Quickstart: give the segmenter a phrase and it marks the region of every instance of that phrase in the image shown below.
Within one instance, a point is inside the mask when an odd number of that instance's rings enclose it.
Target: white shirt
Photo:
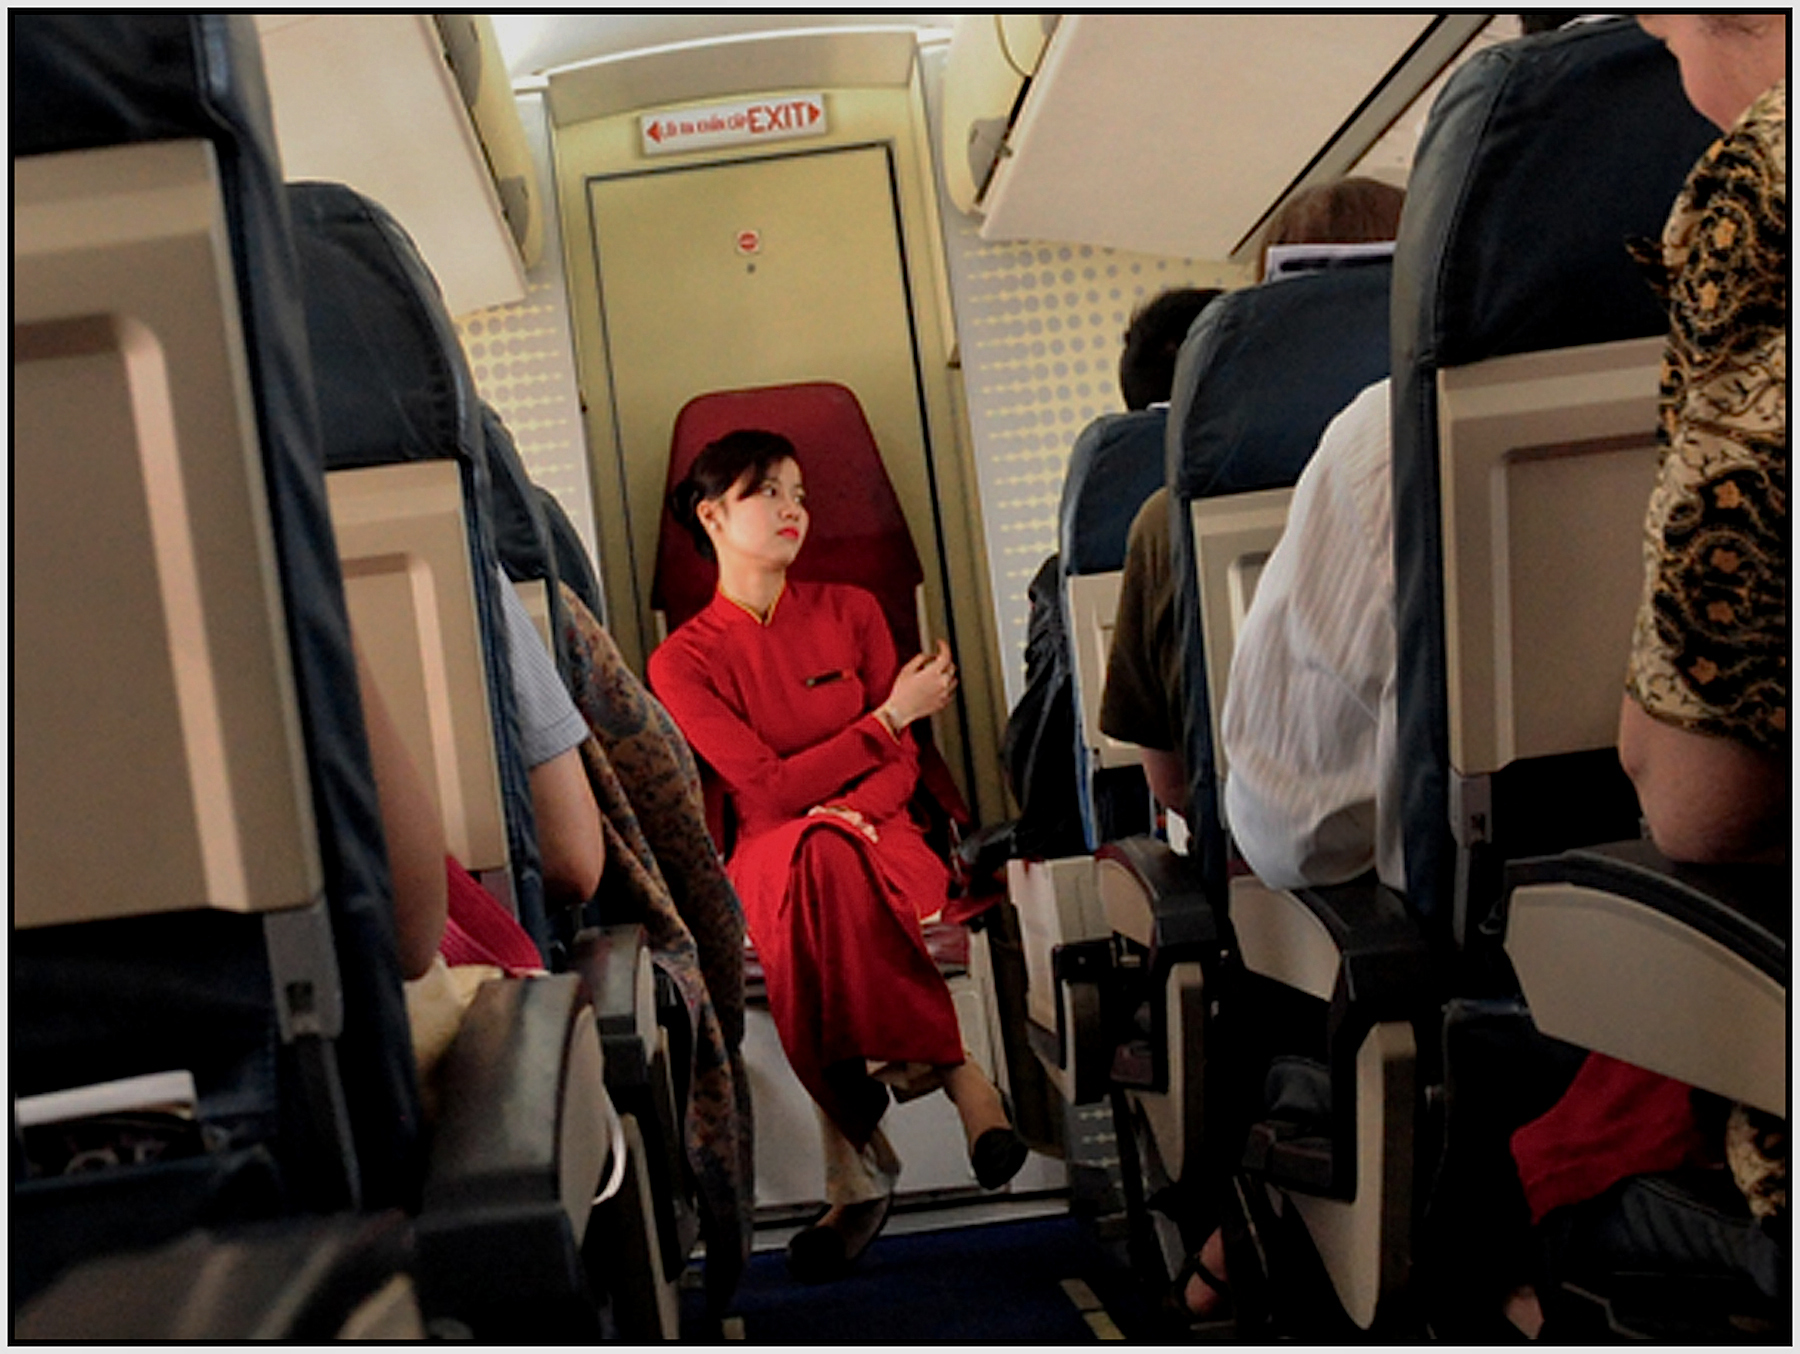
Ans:
[[[1396,747],[1396,700],[1389,383],[1384,380],[1366,389],[1330,423],[1297,485],[1284,533],[1265,566],[1234,650],[1220,732],[1229,768],[1225,789],[1225,817],[1239,849],[1262,882],[1276,889],[1344,882],[1374,867],[1383,883],[1404,888]]]

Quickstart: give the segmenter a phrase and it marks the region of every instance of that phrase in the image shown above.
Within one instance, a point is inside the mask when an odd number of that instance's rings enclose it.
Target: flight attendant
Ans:
[[[825,1146],[827,1211],[789,1244],[789,1268],[804,1281],[838,1277],[861,1254],[885,1220],[900,1165],[878,1125],[889,1099],[886,1081],[939,1084],[959,1111],[977,1180],[992,1190],[1016,1175],[1027,1154],[994,1087],[964,1053],[950,994],[925,944],[920,925],[946,904],[950,874],[907,812],[919,775],[912,724],[946,707],[958,680],[947,644],[900,665],[883,613],[873,596],[852,586],[793,581],[787,575],[809,528],[803,479],[792,443],[775,433],[740,429],[707,446],[671,497],[671,510],[719,570],[713,601],[654,651],[648,664],[650,682],[698,754],[722,779],[736,815],[736,837],[728,864],[765,974],[770,1008],[789,1061],[818,1107]]]

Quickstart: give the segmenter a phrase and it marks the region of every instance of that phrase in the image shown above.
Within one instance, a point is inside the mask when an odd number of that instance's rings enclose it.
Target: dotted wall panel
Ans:
[[[480,393],[497,410],[511,432],[531,479],[554,495],[570,517],[598,570],[591,483],[563,269],[559,217],[547,193],[538,200],[547,217],[543,255],[527,275],[527,296],[520,302],[463,316],[456,322]],[[519,106],[540,184],[549,189],[556,181],[549,157],[548,123],[542,95],[528,94],[519,97]]]

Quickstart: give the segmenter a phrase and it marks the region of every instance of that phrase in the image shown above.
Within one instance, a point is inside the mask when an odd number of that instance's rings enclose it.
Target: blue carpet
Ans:
[[[1081,1278],[1107,1305],[1109,1315],[1128,1331],[1140,1313],[1117,1310],[1128,1298],[1126,1282],[1104,1256],[1088,1224],[1067,1216],[878,1238],[850,1276],[833,1284],[801,1285],[789,1278],[782,1251],[753,1256],[728,1314],[742,1319],[745,1342],[781,1344],[824,1343],[839,1344],[944,1342],[1062,1344],[1096,1342],[1096,1333],[1061,1284],[1064,1279]],[[694,1312],[696,1329],[683,1328],[687,1339],[707,1339]]]

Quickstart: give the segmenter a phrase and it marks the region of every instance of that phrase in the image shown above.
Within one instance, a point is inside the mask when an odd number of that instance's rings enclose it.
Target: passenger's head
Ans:
[[[1224,293],[1217,289],[1176,288],[1161,293],[1136,308],[1125,335],[1119,370],[1120,387],[1127,409],[1138,410],[1170,399],[1177,356],[1192,322],[1209,303]]]
[[[1258,280],[1266,275],[1269,248],[1289,244],[1353,244],[1392,241],[1396,237],[1405,194],[1400,188],[1371,178],[1351,177],[1306,189],[1289,200],[1272,217],[1264,235],[1258,266]]]
[[[1786,75],[1788,24],[1786,13],[1699,13],[1691,14],[1643,14],[1636,16],[1645,32],[1663,42],[1679,63],[1684,91],[1693,107],[1722,130],[1728,130],[1758,97]]]
[[[686,477],[669,493],[671,514],[689,533],[702,556],[710,560],[717,558],[707,521],[718,514],[702,512],[703,505],[725,503],[750,497],[787,464],[799,467],[794,446],[785,436],[764,430],[740,429],[727,434],[707,445],[695,459]]]

